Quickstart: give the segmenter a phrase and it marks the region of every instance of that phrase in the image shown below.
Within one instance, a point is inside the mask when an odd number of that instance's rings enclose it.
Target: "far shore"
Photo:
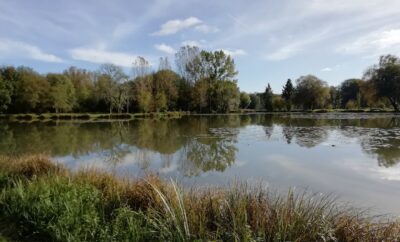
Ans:
[[[259,114],[266,113],[264,114],[272,113],[276,114],[295,113],[399,113],[392,109],[374,109],[366,108],[364,109],[324,109],[302,110],[280,111],[255,110],[251,109],[243,109],[237,112],[225,113],[200,113],[185,111],[152,112],[146,113],[46,113],[40,114],[32,113],[4,114],[0,114],[0,120],[17,121],[40,121],[63,120],[126,120],[146,118],[175,118],[187,115],[197,116],[200,115],[216,115],[239,114]]]
[[[127,120],[145,118],[153,118],[176,117],[180,117],[189,114],[188,112],[175,111],[177,112],[169,112],[147,113],[52,113],[36,114],[32,113],[22,114],[4,114],[0,115],[0,119],[11,121],[40,121],[63,120]]]

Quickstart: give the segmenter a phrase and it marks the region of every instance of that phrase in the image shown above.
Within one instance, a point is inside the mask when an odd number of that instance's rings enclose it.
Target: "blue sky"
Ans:
[[[263,91],[268,82],[278,94],[287,78],[294,80],[302,75],[313,74],[335,86],[347,78],[360,77],[367,67],[377,62],[379,55],[390,53],[400,55],[400,0],[260,0],[248,1],[226,0],[149,0],[145,1],[75,0],[64,1],[50,0],[0,0],[0,65],[24,65],[32,67],[42,73],[61,71],[72,65],[93,70],[97,69],[101,63],[110,62],[123,66],[129,74],[131,64],[138,55],[146,58],[157,68],[159,56],[167,56],[173,61],[173,53],[181,46],[186,44],[195,45],[207,50],[224,50],[234,57],[239,73],[237,81],[242,91]]]

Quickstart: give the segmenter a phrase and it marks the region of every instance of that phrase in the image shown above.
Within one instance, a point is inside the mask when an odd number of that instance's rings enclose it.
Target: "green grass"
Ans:
[[[236,183],[228,188],[207,188],[193,187],[184,189],[173,181],[164,181],[155,176],[149,176],[143,179],[129,179],[117,178],[109,174],[92,170],[83,170],[73,173],[42,156],[31,156],[27,157],[0,157],[0,233],[10,239],[22,241],[275,241],[388,241],[397,242],[400,237],[400,223],[383,217],[371,217],[357,209],[339,206],[333,197],[306,193],[296,194],[291,191],[285,196],[275,194],[258,186],[251,186],[244,183]]]

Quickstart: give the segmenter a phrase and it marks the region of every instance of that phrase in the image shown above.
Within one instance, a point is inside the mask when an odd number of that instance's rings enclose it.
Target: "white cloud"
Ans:
[[[126,67],[131,67],[134,60],[135,60],[136,56],[131,54],[128,54],[120,52],[115,52],[109,51],[102,49],[80,48],[74,48],[69,51],[73,59],[95,63],[110,63],[121,66]]]
[[[211,26],[204,24],[202,24],[197,26],[196,25],[195,30],[203,33],[214,33],[219,32],[219,29],[217,27]]]
[[[173,54],[177,51],[172,47],[163,43],[161,44],[157,44],[156,43],[155,48],[158,50],[167,54]]]
[[[195,17],[189,17],[189,18],[182,20],[178,19],[172,20],[167,21],[166,23],[162,24],[160,30],[151,34],[154,35],[161,36],[170,35],[174,34],[184,29],[186,29],[197,25],[203,22],[199,19]]]
[[[2,57],[6,57],[10,58],[17,57],[26,58],[47,62],[63,62],[63,61],[60,57],[54,56],[56,55],[46,53],[43,51],[38,47],[24,42],[14,41],[7,39],[0,39],[0,54]]]
[[[221,49],[224,53],[231,56],[232,57],[245,55],[247,54],[246,51],[245,51],[241,49],[231,50]]]
[[[266,55],[266,58],[267,60],[278,61],[287,59],[293,56],[300,51],[301,51],[301,49],[298,45],[294,44],[292,45],[288,45],[281,48],[271,53]]]
[[[400,54],[400,29],[391,29],[389,30],[383,30],[370,33],[360,37],[350,42],[344,44],[338,48],[337,47],[337,52],[347,54],[368,54],[369,56],[373,56],[390,53],[396,54]]]
[[[333,71],[333,68],[329,67],[326,67],[320,70],[322,72],[329,72]]]

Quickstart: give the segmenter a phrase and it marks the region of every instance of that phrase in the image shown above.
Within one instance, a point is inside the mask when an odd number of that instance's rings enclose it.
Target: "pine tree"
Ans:
[[[265,91],[263,96],[264,98],[264,106],[267,111],[273,111],[273,93],[269,83],[268,84],[268,85]]]
[[[286,103],[287,110],[290,111],[292,107],[292,101],[294,93],[294,87],[292,83],[291,79],[288,79],[284,87],[283,86],[282,97],[285,99]]]

